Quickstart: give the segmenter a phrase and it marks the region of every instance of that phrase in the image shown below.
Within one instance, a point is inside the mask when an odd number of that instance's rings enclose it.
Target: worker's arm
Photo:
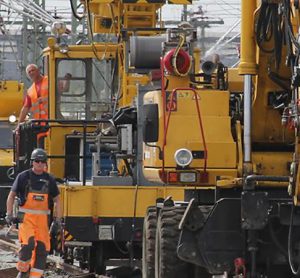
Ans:
[[[7,199],[7,215],[12,215],[13,213],[13,209],[14,201],[16,196],[16,192],[10,191],[10,192]]]
[[[26,106],[23,106],[20,112],[19,118],[18,121],[18,126],[19,128],[19,124],[25,121],[26,116],[29,112],[30,108]]]
[[[62,217],[61,206],[60,199],[60,195],[56,196],[54,199],[53,197],[54,207],[54,216],[59,219],[63,218]]]

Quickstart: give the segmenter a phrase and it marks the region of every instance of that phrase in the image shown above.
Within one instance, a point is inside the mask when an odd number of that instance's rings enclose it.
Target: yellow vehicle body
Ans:
[[[23,83],[19,83],[18,81],[8,80],[4,81],[0,81],[0,97],[2,101],[1,100],[0,109],[0,117],[8,119],[9,115],[14,115],[17,117],[22,106],[23,96],[23,92],[24,88]]]
[[[113,186],[88,186],[61,186],[60,188],[63,207],[65,217],[82,217],[105,218],[129,218],[133,216],[133,212],[136,211],[136,217],[141,218],[143,217],[147,207],[152,205],[154,201],[160,198],[166,199],[169,195],[178,200],[184,200],[184,189],[194,189],[191,187],[162,187],[140,186],[137,188],[126,186],[126,187],[117,185]],[[78,206],[79,202],[80,203],[85,205]]]
[[[23,98],[23,84],[17,81],[9,80],[0,81],[0,197],[0,217],[4,216],[6,212],[6,199],[10,190],[14,177],[14,166],[13,135],[13,131],[16,126],[16,121],[22,106]]]
[[[223,104],[229,102],[229,91],[206,90],[197,90],[198,102],[200,105],[201,121],[205,132],[204,137],[208,154],[207,163],[207,172],[210,179],[201,185],[215,185],[216,176],[237,176],[237,146],[232,136],[230,128],[230,120],[228,107]],[[176,150],[184,147],[193,150],[197,150],[204,151],[204,143],[203,143],[199,119],[197,112],[195,96],[188,90],[183,89],[178,91],[175,97],[176,106],[170,116],[168,132],[166,136],[167,143],[165,149],[165,167],[169,169],[176,169],[176,164],[174,157]],[[159,159],[157,149],[149,145],[144,145],[144,172],[147,177],[153,181],[162,182],[158,172],[162,166],[162,161]],[[163,100],[161,91],[154,91],[146,94],[144,98],[144,103],[157,103],[160,109],[159,114],[159,136],[158,141],[153,145],[162,147],[164,138],[164,133]],[[203,159],[194,159],[190,166],[203,171],[205,161]]]
[[[156,266],[155,278],[191,278],[202,272],[204,276],[229,274],[256,277],[272,273],[272,262],[276,267],[283,262],[285,271],[287,262],[281,259],[279,242],[287,235],[287,224],[292,201],[288,193],[290,170],[294,171],[294,181],[299,179],[296,169],[299,165],[297,135],[295,140],[296,123],[291,130],[282,128],[282,107],[288,109],[289,98],[281,104],[280,99],[290,94],[291,68],[279,63],[276,67],[272,61],[285,58],[290,49],[283,45],[281,53],[274,56],[254,40],[257,17],[262,16],[264,10],[261,5],[278,5],[278,1],[242,1],[241,61],[238,70],[217,65],[215,72],[200,71],[200,52],[195,46],[194,31],[184,27],[167,31],[168,36],[160,42],[158,63],[151,68],[145,63],[139,68],[130,59],[135,50],[129,39],[136,36],[155,39],[165,32],[158,17],[163,1],[144,2],[90,0],[84,3],[88,16],[89,32],[115,35],[121,38],[116,42],[94,42],[91,35],[91,45],[76,45],[65,48],[53,38],[49,38],[47,47],[43,53],[45,73],[49,80],[49,120],[46,124],[47,135],[42,142],[49,155],[48,171],[65,181],[60,186],[65,232],[64,256],[74,258],[74,248],[80,248],[89,254],[78,258],[82,264],[93,263],[92,270],[99,274],[105,274],[105,260],[119,258],[140,259],[142,246],[145,278],[152,278]],[[61,82],[66,83],[66,75],[71,86],[60,92]],[[298,201],[298,187],[293,186],[294,204]],[[108,165],[104,174],[101,169],[103,155],[108,155],[103,160]],[[106,71],[117,73],[109,80],[103,76]],[[182,266],[194,272],[193,276],[178,268]],[[289,110],[285,117],[291,117],[298,108]],[[261,273],[256,273],[256,258],[259,263]],[[277,233],[285,235],[276,240],[273,235]],[[158,81],[154,79],[154,70],[158,70]],[[172,275],[164,273],[164,269],[172,269]],[[299,30],[294,18],[293,31]],[[176,61],[180,52],[184,61]],[[141,247],[141,232],[144,228],[143,243]],[[136,59],[149,58],[144,53]],[[180,71],[181,62],[187,70]],[[90,164],[93,169],[87,179]],[[102,70],[111,63],[109,70]],[[187,156],[180,157],[180,150]],[[175,1],[185,5],[187,1]],[[263,47],[272,46],[269,41]],[[263,243],[269,248],[260,248]]]

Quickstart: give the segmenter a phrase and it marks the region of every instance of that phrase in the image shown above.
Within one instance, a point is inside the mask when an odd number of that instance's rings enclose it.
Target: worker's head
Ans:
[[[40,71],[37,65],[35,64],[29,64],[26,68],[26,73],[28,77],[29,78],[34,82],[38,81],[39,80],[41,76]]]
[[[34,149],[31,155],[31,160],[34,171],[38,173],[42,173],[45,170],[47,162],[47,155],[46,151],[40,148]]]
[[[217,53],[213,54],[212,58],[212,62],[216,64],[220,62],[220,58],[219,54],[215,54]]]

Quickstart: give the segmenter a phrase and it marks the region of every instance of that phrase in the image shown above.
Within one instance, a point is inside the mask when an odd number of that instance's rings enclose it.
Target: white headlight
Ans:
[[[183,148],[178,150],[175,153],[174,158],[177,164],[178,165],[182,167],[188,166],[192,161],[193,159],[192,152],[190,150]]]
[[[8,119],[10,123],[15,123],[17,119],[15,115],[10,115]]]
[[[69,47],[66,43],[62,43],[59,45],[59,49],[60,53],[64,54],[68,53],[69,49]]]

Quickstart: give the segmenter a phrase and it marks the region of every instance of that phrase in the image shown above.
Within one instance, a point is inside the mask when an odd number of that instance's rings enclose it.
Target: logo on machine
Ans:
[[[166,111],[177,111],[177,94],[176,91],[173,95],[173,98],[171,92],[166,92]]]

